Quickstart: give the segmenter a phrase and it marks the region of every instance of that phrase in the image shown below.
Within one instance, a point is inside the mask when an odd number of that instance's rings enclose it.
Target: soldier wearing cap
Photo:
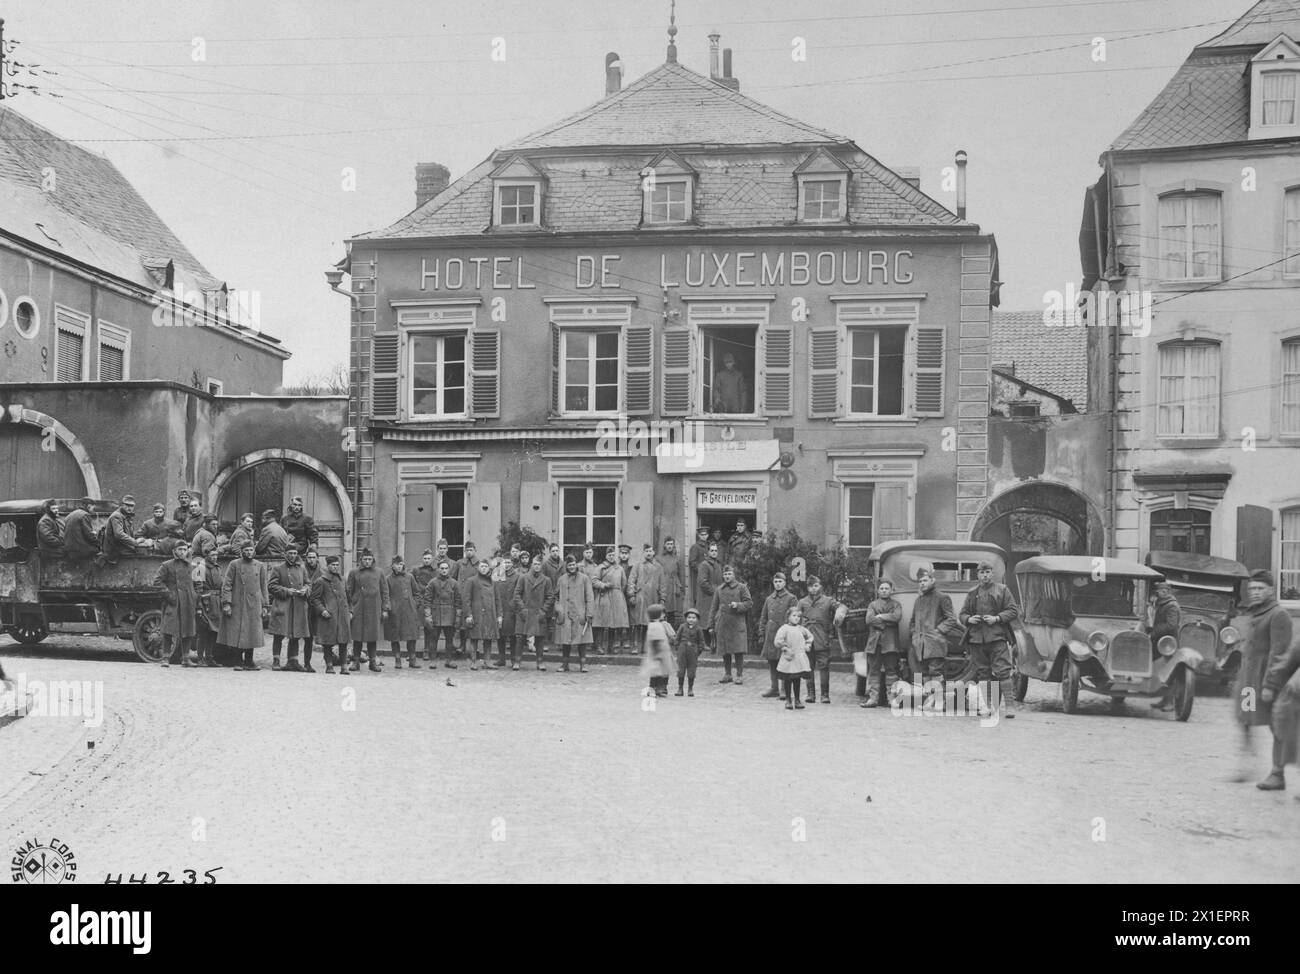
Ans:
[[[138,529],[138,537],[151,542],[154,552],[164,556],[171,556],[176,540],[182,536],[182,530],[180,525],[166,517],[165,503],[159,502],[153,505],[153,517],[143,522]]]
[[[305,566],[300,562],[297,549],[291,546],[286,549],[283,562],[271,566],[268,575],[268,590],[272,603],[269,631],[272,635],[272,670],[281,670],[280,654],[284,639],[288,638],[288,662],[284,670],[301,673],[302,667],[298,659],[300,640],[306,638],[310,644],[309,604],[310,586]]]
[[[789,610],[798,604],[799,598],[787,588],[787,578],[784,572],[776,571],[772,578],[772,592],[764,601],[758,624],[758,639],[762,641],[762,655],[769,666],[770,688],[760,695],[765,698],[781,698],[777,666],[782,656],[782,651],[775,643],[776,635],[786,622]]]
[[[100,557],[109,564],[116,564],[121,556],[135,554],[144,546],[136,541],[133,520],[136,503],[134,497],[128,494],[122,497],[120,505],[109,518],[104,533]]]
[[[596,608],[593,626],[597,643],[607,655],[615,651],[616,637],[620,645],[625,645],[628,625],[627,598],[627,577],[625,571],[618,561],[615,546],[606,547],[606,561],[600,565],[596,577],[591,581],[596,600]]]
[[[163,596],[163,615],[161,629],[163,642],[162,665],[167,666],[172,662],[178,662],[187,667],[191,666],[190,654],[194,647],[197,630],[198,601],[188,557],[190,545],[183,539],[177,539],[172,551],[173,557],[163,563],[156,572],[153,583]]]
[[[254,651],[263,645],[263,627],[269,615],[270,598],[268,588],[268,574],[266,565],[255,560],[255,544],[250,537],[242,542],[240,557],[228,564],[222,584],[221,599],[223,617],[218,639],[221,644],[241,652],[243,664],[235,666],[235,670],[254,671],[259,668],[254,659]]]
[[[216,537],[219,523],[216,515],[210,514],[204,516],[202,527],[196,532],[191,540],[191,547],[192,555],[199,558],[205,558],[209,551],[216,549],[217,543]]]
[[[301,554],[305,554],[306,550],[318,544],[318,530],[312,517],[304,513],[304,504],[302,496],[293,496],[281,524]]]
[[[420,633],[423,614],[414,576],[406,572],[402,555],[395,555],[391,561],[390,572],[386,578],[389,594],[389,611],[384,622],[384,633],[395,658],[395,669],[401,669],[402,663],[401,655],[402,643],[405,643],[409,668],[420,668],[416,658],[416,643]]]
[[[283,560],[286,549],[292,546],[292,542],[288,532],[277,522],[277,513],[273,510],[267,509],[262,516],[262,528],[256,547],[256,556],[268,560]]]
[[[662,550],[657,559],[662,571],[662,600],[668,622],[675,629],[680,627],[682,619],[682,611],[686,602],[683,585],[681,560],[677,552],[675,539],[670,536],[663,540]]]
[[[316,620],[316,637],[322,646],[326,661],[326,674],[334,674],[336,664],[340,675],[346,675],[349,671],[347,661],[347,646],[351,639],[351,617],[346,586],[341,574],[341,558],[332,554],[326,558],[326,571],[312,581],[310,603]]]
[[[442,634],[445,646],[445,664],[447,668],[458,668],[454,660],[454,634],[462,616],[462,599],[460,583],[450,576],[455,564],[445,559],[438,562],[435,574],[426,585],[421,596],[425,637],[425,654],[431,668],[436,666],[438,634]]]
[[[927,687],[927,693],[938,692],[942,698],[943,665],[947,654],[950,639],[959,637],[963,630],[956,616],[950,597],[938,589],[932,568],[922,567],[916,573],[919,594],[914,602],[909,625],[912,648],[911,660],[914,670],[923,674]]]
[[[709,556],[709,530],[706,526],[702,525],[697,528],[697,538],[688,551],[687,563],[688,567],[688,586],[687,597],[691,605],[697,605],[698,573],[700,566]]]
[[[1018,608],[1008,586],[993,580],[994,568],[990,562],[980,562],[977,569],[978,585],[968,593],[957,620],[967,628],[966,637],[974,667],[974,678],[984,698],[990,704],[1000,697],[1009,717],[1016,716],[1010,710],[1014,696],[1014,684],[1010,644],[1015,638],[1010,624],[1019,616]],[[990,680],[999,681],[999,690],[996,697]]]
[[[649,606],[657,604],[664,608],[664,614],[667,615],[663,569],[661,563],[656,560],[654,546],[648,542],[642,546],[642,560],[631,567],[628,582],[629,620],[632,627],[632,648],[641,648],[645,645],[646,628],[649,622]]]
[[[353,646],[351,671],[359,671],[363,644],[368,658],[368,669],[373,673],[382,669],[376,658],[377,644],[382,637],[382,627],[389,611],[389,594],[387,578],[376,568],[373,552],[365,547],[360,555],[361,564],[347,576],[346,590],[351,618],[351,631]]]
[[[1294,759],[1294,745],[1279,717],[1286,719],[1285,708],[1278,707],[1288,682],[1300,666],[1300,647],[1292,648],[1293,625],[1290,615],[1277,603],[1273,575],[1265,569],[1252,572],[1246,586],[1246,604],[1244,611],[1249,623],[1234,689],[1234,709],[1243,730],[1243,757],[1251,758],[1250,730],[1252,726],[1270,726],[1273,733],[1271,770],[1268,776],[1256,785],[1260,790],[1285,790],[1284,766]]]
[[[554,611],[556,619],[555,640],[562,650],[561,672],[569,672],[570,649],[576,645],[578,653],[580,672],[587,672],[585,662],[586,649],[592,644],[592,621],[595,610],[595,598],[590,577],[580,570],[577,559],[571,554],[565,559],[565,573],[559,577]]]
[[[178,505],[172,515],[172,519],[181,526],[188,519],[190,511],[191,494],[188,490],[182,489],[178,492],[177,499]]]

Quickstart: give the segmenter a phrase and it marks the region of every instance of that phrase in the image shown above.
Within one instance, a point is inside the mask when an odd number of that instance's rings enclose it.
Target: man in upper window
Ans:
[[[714,373],[712,392],[713,404],[713,412],[730,414],[745,413],[748,394],[745,376],[737,370],[735,356],[728,352],[723,357],[723,368]]]

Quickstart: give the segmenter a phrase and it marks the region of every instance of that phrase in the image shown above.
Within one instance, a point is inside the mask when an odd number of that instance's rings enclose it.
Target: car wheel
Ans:
[[[41,621],[25,618],[11,628],[10,632],[16,640],[25,645],[37,645],[49,635],[49,631]]]
[[[1194,701],[1196,676],[1194,671],[1186,665],[1181,665],[1176,670],[1171,681],[1171,685],[1175,716],[1178,721],[1185,722],[1190,718]]]
[[[140,659],[149,663],[160,663],[163,657],[162,614],[160,610],[150,610],[141,614],[136,622],[132,636],[134,649]]]
[[[1013,675],[1014,684],[1013,693],[1013,697],[1016,702],[1023,702],[1026,698],[1029,686],[1029,677],[1023,674],[1017,674]]]
[[[1062,708],[1065,713],[1072,714],[1077,712],[1081,675],[1078,667],[1073,659],[1068,659],[1061,681]]]

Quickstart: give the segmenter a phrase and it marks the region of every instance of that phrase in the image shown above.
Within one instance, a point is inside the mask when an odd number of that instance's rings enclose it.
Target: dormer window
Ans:
[[[646,225],[666,225],[691,223],[694,215],[694,201],[693,194],[696,176],[695,170],[675,153],[669,150],[655,157],[640,173],[643,202],[642,222]]]
[[[491,175],[494,191],[492,222],[494,227],[502,229],[516,229],[537,228],[542,225],[544,174],[523,156],[512,156],[501,164]]]
[[[1283,33],[1252,58],[1249,66],[1250,88],[1250,122],[1248,138],[1253,139],[1291,138],[1300,136],[1300,45]]]
[[[798,188],[797,212],[799,223],[819,223],[842,222],[847,220],[847,199],[849,168],[824,149],[817,149],[794,170]]]

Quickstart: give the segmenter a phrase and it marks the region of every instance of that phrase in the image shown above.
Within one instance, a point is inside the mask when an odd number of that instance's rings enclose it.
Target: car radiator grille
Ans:
[[[1110,650],[1110,672],[1132,675],[1149,675],[1151,671],[1151,642],[1146,634],[1134,631],[1127,631],[1115,635],[1112,640]]]
[[[1215,658],[1218,640],[1216,632],[1212,629],[1198,625],[1185,625],[1179,631],[1179,645],[1196,651],[1207,659],[1211,660]]]

